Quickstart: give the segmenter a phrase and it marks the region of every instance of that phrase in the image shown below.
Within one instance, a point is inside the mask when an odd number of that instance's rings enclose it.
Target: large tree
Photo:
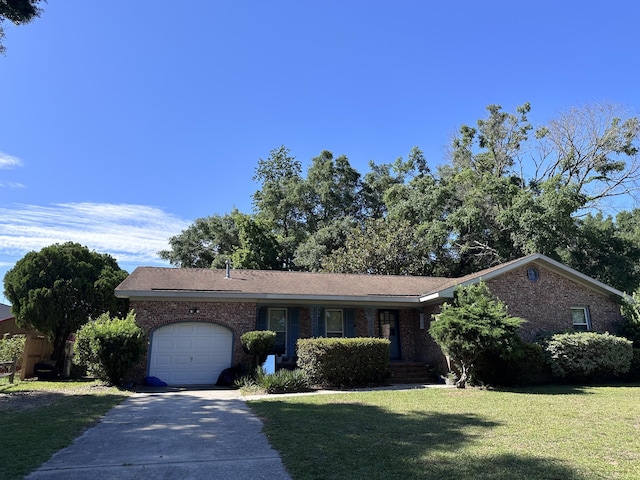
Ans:
[[[5,48],[2,43],[2,41],[5,35],[2,23],[7,19],[15,25],[20,25],[28,23],[40,15],[41,9],[37,7],[41,0],[0,0],[0,53],[5,54]]]
[[[53,345],[52,360],[56,360],[56,366],[61,370],[64,360],[64,347],[69,336],[92,318],[97,318],[101,313],[110,312],[114,315],[124,315],[128,307],[127,303],[117,299],[114,294],[114,288],[128,276],[127,272],[121,269],[110,255],[97,253],[77,243],[68,242],[63,244],[55,244],[36,251],[29,252],[6,273],[4,278],[5,294],[12,304],[11,308],[18,326],[35,329],[46,335]]]
[[[158,252],[159,256],[176,266],[186,268],[223,268],[226,261],[230,259],[235,249],[240,246],[240,235],[239,228],[236,222],[238,211],[234,210],[231,214],[210,216],[196,219],[193,224],[179,234],[171,237],[169,241],[170,249]]]

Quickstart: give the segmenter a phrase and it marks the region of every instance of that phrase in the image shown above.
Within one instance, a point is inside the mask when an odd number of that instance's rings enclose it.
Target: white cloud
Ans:
[[[0,188],[23,188],[25,187],[24,184],[18,183],[16,182],[0,181]]]
[[[40,249],[51,244],[72,241],[82,244],[95,251],[112,255],[121,264],[142,265],[166,264],[157,255],[158,250],[168,249],[168,238],[179,233],[188,226],[189,222],[169,214],[158,208],[140,205],[119,204],[68,203],[49,206],[18,205],[13,208],[0,208],[0,264],[8,264],[7,257],[19,259],[27,252]]]
[[[11,156],[0,151],[0,169],[9,169],[17,167],[23,166],[23,162],[19,158]]]

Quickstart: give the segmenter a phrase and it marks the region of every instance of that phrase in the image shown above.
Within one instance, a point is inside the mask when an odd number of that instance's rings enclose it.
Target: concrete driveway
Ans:
[[[89,429],[68,447],[60,451],[26,478],[30,480],[57,479],[71,480],[76,479],[107,480],[155,479],[253,479],[290,480],[277,452],[271,448],[262,432],[262,422],[252,414],[235,390],[214,390],[173,391],[158,393],[136,393],[108,413],[99,424]]]

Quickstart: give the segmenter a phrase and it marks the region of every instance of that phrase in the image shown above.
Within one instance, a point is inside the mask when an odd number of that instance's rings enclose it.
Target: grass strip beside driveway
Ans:
[[[316,479],[432,479],[449,480],[480,479],[505,480],[514,478],[535,480],[640,479],[640,387],[552,387],[514,391],[496,391],[473,389],[425,389],[402,391],[382,391],[272,398],[249,401],[250,407],[265,421],[265,431],[273,447],[279,451],[287,468],[295,480]]]
[[[25,475],[39,466],[59,450],[67,446],[87,428],[94,424],[108,411],[127,397],[128,393],[92,382],[47,382],[29,381],[14,384],[0,383],[0,478],[7,480],[21,479]]]

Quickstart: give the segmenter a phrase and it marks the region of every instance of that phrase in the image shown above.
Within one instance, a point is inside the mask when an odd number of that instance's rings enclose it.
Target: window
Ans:
[[[343,322],[343,310],[325,310],[326,334],[327,337],[344,337]]]
[[[571,307],[571,312],[574,330],[586,331],[591,330],[591,323],[590,318],[589,311],[588,307]]]
[[[286,337],[287,315],[287,308],[270,308],[268,312],[268,329],[276,332],[276,337],[273,349],[273,353],[278,354],[286,354]]]

